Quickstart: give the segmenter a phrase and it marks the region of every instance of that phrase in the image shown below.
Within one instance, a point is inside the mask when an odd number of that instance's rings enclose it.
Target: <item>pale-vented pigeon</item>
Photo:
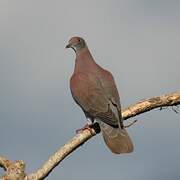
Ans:
[[[73,37],[69,40],[69,44],[65,48],[71,48],[75,51],[76,55],[74,72],[71,78],[70,83],[70,87],[73,97],[77,104],[81,107],[85,114],[86,118],[91,120],[93,123],[95,119],[99,124],[106,144],[112,152],[117,154],[124,153],[129,153],[133,151],[133,145],[131,140],[127,132],[124,127],[121,112],[121,108],[119,95],[116,87],[114,79],[111,73],[98,65],[93,58],[85,42],[82,38],[78,37]]]

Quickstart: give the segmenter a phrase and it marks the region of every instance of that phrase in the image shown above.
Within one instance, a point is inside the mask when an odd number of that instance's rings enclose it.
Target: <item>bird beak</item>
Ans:
[[[71,48],[71,44],[68,44],[68,46],[67,44],[65,48]]]

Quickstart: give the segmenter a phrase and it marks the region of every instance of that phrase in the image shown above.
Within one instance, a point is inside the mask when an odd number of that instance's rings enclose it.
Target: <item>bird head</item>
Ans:
[[[76,52],[81,49],[85,48],[86,47],[86,43],[85,43],[84,39],[83,39],[80,37],[72,37],[69,41],[68,46],[67,44],[66,48],[71,48]]]

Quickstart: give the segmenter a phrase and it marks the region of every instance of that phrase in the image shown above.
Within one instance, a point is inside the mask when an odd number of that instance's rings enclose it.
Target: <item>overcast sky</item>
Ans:
[[[74,103],[69,90],[69,79],[73,71],[75,55],[73,51],[64,48],[71,36],[82,36],[86,41],[94,57],[99,64],[113,73],[120,93],[122,106],[125,107],[142,99],[180,90],[180,1],[172,0],[107,0],[101,1],[93,0],[89,1],[81,0],[72,1],[68,0],[33,0],[29,1],[21,0],[0,0],[0,142],[1,146],[0,153],[12,159],[21,159],[25,161],[27,173],[37,169],[47,158],[70,138],[75,135],[75,130],[81,127],[86,123],[84,115],[80,108]],[[53,180],[64,179],[70,180],[77,179],[98,179],[147,180],[155,179],[159,180],[180,179],[180,155],[180,116],[169,108],[163,111],[155,110],[133,118],[139,120],[136,125],[128,129],[129,133],[133,140],[135,148],[133,153],[126,155],[113,155],[106,147],[100,134],[93,138],[68,157],[52,172],[48,178]]]

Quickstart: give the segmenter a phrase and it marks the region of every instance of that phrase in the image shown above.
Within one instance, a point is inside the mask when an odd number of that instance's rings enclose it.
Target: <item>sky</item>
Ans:
[[[75,55],[73,51],[64,49],[69,39],[73,36],[81,36],[86,40],[87,44],[98,64],[112,72],[114,76],[120,94],[122,107],[126,107],[142,99],[160,95],[180,90],[180,22],[180,1],[172,0],[109,0],[99,1],[93,0],[89,1],[81,0],[72,1],[66,0],[33,0],[29,1],[19,0],[0,0],[0,7],[0,137],[0,154],[6,156],[12,160],[24,160],[26,164],[26,171],[29,173],[36,170],[55,151],[75,135],[75,130],[83,126],[86,122],[84,114],[72,99],[69,87],[69,80],[73,71]],[[180,114],[174,113],[170,107],[161,111],[157,109],[140,115],[130,120],[138,119],[137,124],[127,129],[134,143],[134,152],[126,155],[113,155],[106,146],[100,134],[90,140],[64,160],[47,178],[52,180],[65,179],[71,180],[76,179],[102,179],[107,180],[111,178],[127,180],[137,179],[142,180],[175,180],[180,179],[180,174],[179,170],[180,162],[179,154],[180,150]],[[1,169],[0,174],[4,173]]]

